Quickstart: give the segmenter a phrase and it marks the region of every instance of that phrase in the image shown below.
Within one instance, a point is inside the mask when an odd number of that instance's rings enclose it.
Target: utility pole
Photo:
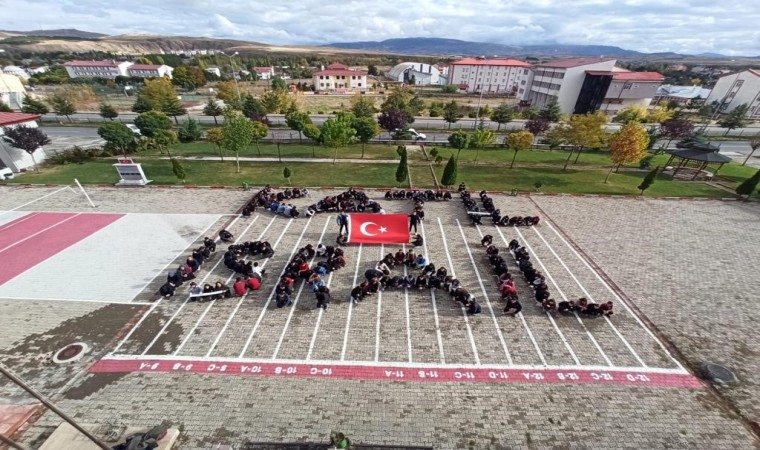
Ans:
[[[231,55],[229,55],[223,52],[219,52],[223,55],[228,57],[230,61],[231,68],[232,74],[236,89],[237,97],[239,102],[241,101],[241,97],[238,84],[237,78],[235,75],[235,70],[233,61],[233,57],[239,54],[240,53],[236,51]]]

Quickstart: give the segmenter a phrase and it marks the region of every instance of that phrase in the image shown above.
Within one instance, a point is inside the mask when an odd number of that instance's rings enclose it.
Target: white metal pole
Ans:
[[[88,194],[78,180],[78,179],[75,178],[75,181],[78,186],[89,202],[93,208],[96,208],[96,206],[91,199]]]

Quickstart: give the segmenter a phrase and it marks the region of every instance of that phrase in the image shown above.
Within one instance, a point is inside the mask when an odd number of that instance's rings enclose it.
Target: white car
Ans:
[[[411,128],[407,130],[413,137],[416,140],[426,140],[426,136],[424,133],[420,133],[415,130]]]
[[[12,170],[6,167],[2,167],[4,168],[0,168],[0,180],[6,180],[14,178],[14,174]]]
[[[128,128],[132,131],[134,135],[138,137],[142,136],[142,135],[139,128],[136,125],[132,124],[126,124],[127,128]]]

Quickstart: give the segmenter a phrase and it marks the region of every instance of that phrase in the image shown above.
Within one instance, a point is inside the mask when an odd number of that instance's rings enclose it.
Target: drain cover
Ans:
[[[700,365],[704,376],[714,382],[722,384],[729,384],[737,382],[737,379],[733,372],[725,367],[715,363],[710,362],[706,362]]]
[[[58,364],[74,362],[83,357],[91,349],[87,344],[79,342],[68,345],[56,352],[53,357],[53,362]]]

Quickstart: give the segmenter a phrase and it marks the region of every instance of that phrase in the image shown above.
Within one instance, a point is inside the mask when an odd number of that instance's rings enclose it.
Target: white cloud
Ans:
[[[14,12],[3,19],[3,28],[22,30],[45,28],[76,28],[113,34],[137,32],[246,39],[275,44],[320,44],[360,40],[380,40],[403,37],[440,37],[518,45],[547,42],[610,45],[647,52],[671,51],[687,53],[720,52],[730,55],[760,55],[760,34],[754,30],[760,19],[760,8],[753,3],[740,0],[576,0],[480,0],[474,3],[457,0],[387,0],[380,2],[361,0],[303,0],[287,3],[280,0],[240,0],[233,2],[207,2],[203,0],[37,0],[0,0],[5,10]]]

